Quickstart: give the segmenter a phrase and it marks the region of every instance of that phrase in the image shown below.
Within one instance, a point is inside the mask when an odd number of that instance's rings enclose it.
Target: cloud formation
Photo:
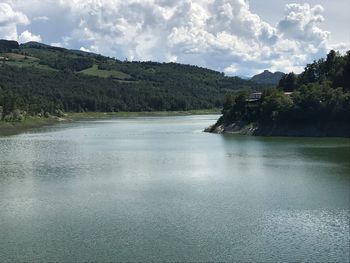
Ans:
[[[319,5],[313,6],[306,4],[286,4],[284,17],[275,25],[271,25],[250,11],[248,1],[240,0],[131,0],[127,1],[117,0],[40,0],[30,0],[24,1],[8,0],[0,6],[0,37],[7,38],[17,37],[16,25],[28,25],[29,21],[26,15],[36,22],[54,23],[58,25],[57,31],[62,32],[59,38],[54,41],[54,45],[101,53],[122,59],[139,60],[171,61],[194,64],[225,72],[232,75],[252,75],[264,69],[300,72],[305,64],[324,55],[330,47],[328,42],[330,33],[321,29],[323,8]],[[40,35],[36,36],[25,30],[20,36],[21,40],[40,40]],[[3,8],[7,8],[5,19],[1,14]]]
[[[26,31],[22,32],[18,38],[18,40],[20,43],[24,43],[32,41],[39,42],[43,41],[42,40],[40,35],[35,35],[28,31],[28,30],[24,30]]]
[[[20,12],[15,12],[9,4],[0,2],[0,36],[1,38],[17,40],[18,36],[17,35],[17,25],[28,25],[29,23],[27,16]]]
[[[294,4],[288,4],[286,7],[286,14],[283,20],[279,21],[278,28],[285,38],[298,40],[304,42],[309,42],[315,44],[322,44],[328,39],[330,32],[324,31],[317,26],[324,21],[322,14],[324,10],[322,6],[318,5],[311,7],[307,4],[302,5]]]

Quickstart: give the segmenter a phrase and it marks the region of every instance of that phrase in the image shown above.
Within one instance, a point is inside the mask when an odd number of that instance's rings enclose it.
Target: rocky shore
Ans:
[[[207,132],[221,134],[237,134],[259,136],[277,136],[300,137],[345,137],[350,138],[350,124],[329,123],[325,124],[311,125],[292,125],[288,124],[280,125],[270,125],[272,126],[264,125],[250,124],[239,122],[234,123],[229,123],[217,124],[210,126],[203,131]]]
[[[257,129],[258,128],[253,125],[248,125],[241,123],[230,123],[228,124],[212,125],[208,127],[203,131],[212,133],[221,134],[225,133],[232,134],[254,135],[255,135]]]

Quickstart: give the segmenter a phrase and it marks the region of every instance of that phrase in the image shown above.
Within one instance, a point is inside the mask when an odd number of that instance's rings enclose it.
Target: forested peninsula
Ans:
[[[245,91],[227,94],[221,116],[216,124],[205,130],[209,132],[222,133],[235,133],[268,136],[304,136],[327,137],[350,137],[350,50],[343,56],[332,50],[326,57],[307,65],[302,73],[298,75],[290,73],[282,77],[277,87],[271,87],[257,93],[250,93]]]

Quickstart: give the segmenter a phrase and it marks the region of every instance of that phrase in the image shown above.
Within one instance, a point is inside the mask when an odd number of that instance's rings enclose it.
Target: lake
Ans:
[[[37,129],[24,134],[0,138],[0,262],[87,262],[146,261],[283,262],[349,262],[350,178],[350,139],[294,138],[269,138],[232,135],[222,135],[203,133],[204,128],[215,122],[217,115],[200,116],[119,118],[107,120],[82,121]]]

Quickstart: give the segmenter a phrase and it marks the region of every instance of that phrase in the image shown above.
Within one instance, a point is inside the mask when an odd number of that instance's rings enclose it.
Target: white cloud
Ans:
[[[320,5],[312,6],[305,4],[286,4],[285,15],[277,25],[269,24],[251,11],[247,0],[130,0],[126,1],[120,0],[28,0],[24,1],[8,0],[15,7],[38,21],[49,21],[43,24],[55,23],[58,27],[53,30],[61,31],[60,38],[52,41],[54,45],[71,48],[81,48],[121,59],[138,60],[175,61],[181,63],[195,64],[217,70],[224,71],[229,74],[250,75],[265,69],[288,71],[292,70],[297,72],[301,71],[304,65],[314,59],[324,56],[330,47],[329,40],[329,32],[322,30],[323,16],[323,9]],[[45,13],[45,18],[39,19]],[[342,50],[347,48],[343,45]]]
[[[24,43],[32,41],[39,42],[43,41],[42,40],[40,35],[35,35],[30,32],[27,30],[23,32],[22,32],[18,38],[18,40],[20,43]]]
[[[29,20],[28,19],[23,13],[19,12],[15,12],[9,4],[5,3],[0,3],[0,26],[1,26],[13,23],[17,24],[29,24]]]
[[[63,43],[58,42],[57,42],[50,43],[51,46],[56,47],[63,47],[62,44]]]
[[[17,40],[18,37],[17,32],[17,25],[19,24],[23,25],[27,25],[30,23],[28,17],[22,13],[14,11],[10,5],[6,3],[0,3],[0,38],[7,39]]]
[[[64,36],[63,38],[62,36],[61,42],[55,42],[49,44],[52,46],[65,48],[69,48],[69,43],[72,39],[72,38],[68,36]]]
[[[82,36],[92,45],[97,46],[100,52],[121,57],[127,57],[131,60],[153,60],[164,61],[175,60],[184,63],[193,63],[234,74],[252,74],[258,70],[267,68],[286,71],[288,70],[301,71],[301,65],[310,61],[315,57],[326,53],[329,32],[322,30],[319,26],[323,20],[322,14],[323,8],[318,5],[314,6],[294,4],[287,5],[285,16],[275,27],[262,20],[258,15],[251,12],[247,1],[241,0],[204,0],[162,1],[142,1],[136,0],[127,2],[106,0],[95,1],[89,0],[79,0],[67,1],[61,0],[61,5],[79,18],[79,26],[75,28],[72,34],[72,42]]]
[[[322,43],[325,41],[327,41],[330,33],[319,28],[318,25],[324,21],[322,14],[324,10],[322,6],[318,5],[312,7],[308,4],[301,5],[299,4],[288,4],[285,11],[286,13],[284,19],[279,22],[278,27],[280,31],[286,38],[315,43]]]
[[[41,21],[45,22],[49,20],[50,19],[46,16],[38,16],[40,17],[35,17],[31,20],[36,21]]]
[[[83,47],[79,47],[81,48],[78,50],[86,52],[90,52],[92,51],[88,49]]]

